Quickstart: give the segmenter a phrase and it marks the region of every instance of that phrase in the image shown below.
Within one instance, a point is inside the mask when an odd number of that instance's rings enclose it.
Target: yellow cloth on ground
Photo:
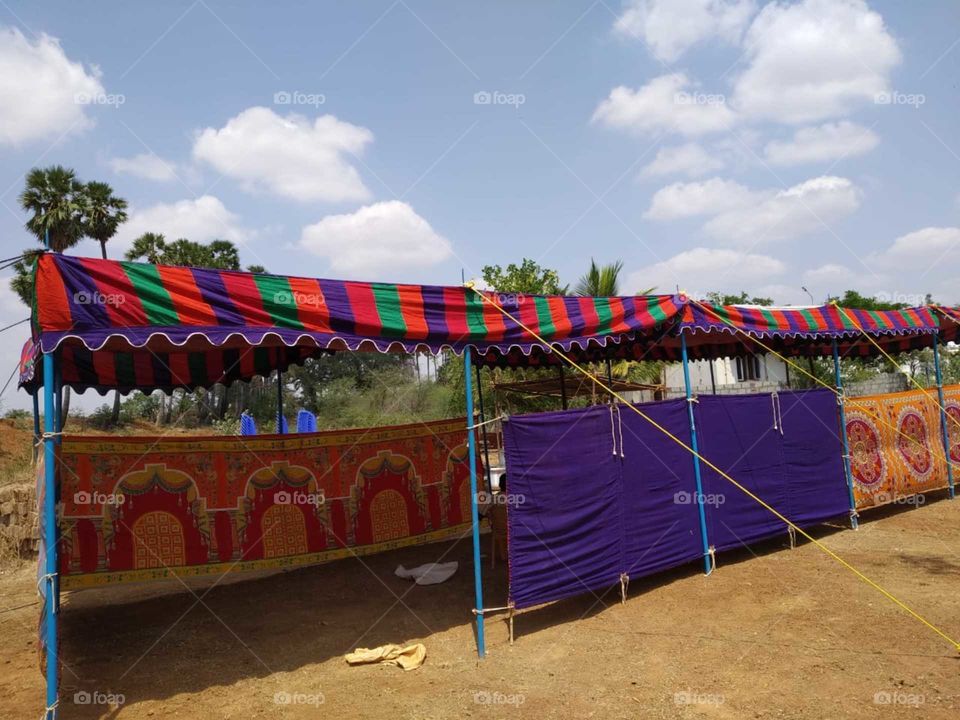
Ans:
[[[384,645],[374,648],[357,648],[354,652],[346,654],[345,659],[350,665],[373,663],[383,663],[396,665],[407,671],[417,669],[423,664],[426,654],[426,648],[421,642],[403,647],[395,644]]]

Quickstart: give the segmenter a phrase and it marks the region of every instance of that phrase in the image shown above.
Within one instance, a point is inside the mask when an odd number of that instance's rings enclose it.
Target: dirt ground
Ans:
[[[487,621],[488,658],[477,660],[470,620],[473,594],[470,540],[458,541],[238,581],[235,577],[214,586],[142,585],[76,592],[66,597],[62,614],[63,673],[61,718],[387,718],[426,720],[434,718],[957,718],[960,705],[960,659],[953,648],[807,542],[791,551],[781,539],[720,556],[717,573],[707,579],[693,566],[631,583],[627,604],[619,604],[619,588],[554,604],[516,616],[516,643],[511,647],[502,615]],[[859,532],[824,525],[816,531],[822,541],[956,638],[960,632],[960,503],[931,498],[923,508],[886,508],[867,513]],[[42,713],[43,683],[36,656],[36,605],[14,609],[35,599],[32,566],[0,574],[0,717],[37,719]],[[384,666],[348,667],[342,655],[355,647],[414,641],[426,643],[425,666],[412,672]],[[443,586],[417,587],[392,575],[397,564],[411,565],[440,559],[461,561],[459,572]],[[504,605],[507,577],[487,564],[484,569],[487,605]],[[85,691],[101,703],[75,704]]]

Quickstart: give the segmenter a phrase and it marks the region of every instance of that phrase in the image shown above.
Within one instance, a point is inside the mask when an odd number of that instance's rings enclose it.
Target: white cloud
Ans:
[[[244,244],[251,235],[242,225],[238,216],[228,210],[218,198],[209,195],[205,195],[192,200],[187,199],[171,203],[159,203],[143,209],[133,208],[127,222],[121,225],[116,236],[107,244],[111,257],[117,258],[130,248],[134,239],[147,232],[162,233],[169,242],[183,237],[196,242],[205,243],[215,239],[223,239]]]
[[[922,270],[928,272],[947,261],[954,263],[960,261],[960,227],[928,227],[897,237],[887,249],[868,258],[868,263],[892,270]]]
[[[792,239],[817,232],[828,232],[831,224],[853,213],[860,206],[861,192],[849,179],[831,176],[820,176],[773,194],[765,193],[762,200],[752,204],[723,211],[707,223],[703,228],[707,234],[719,239],[744,245]]]
[[[659,76],[637,90],[623,86],[615,87],[594,112],[592,120],[610,127],[642,133],[672,132],[694,136],[725,130],[732,126],[735,118],[723,95],[704,92],[692,84],[683,72]]]
[[[649,46],[655,56],[666,62],[673,62],[691,47],[708,39],[714,38],[730,43],[738,43],[748,21],[755,11],[755,3],[751,0],[630,0],[615,24],[615,30],[620,34],[641,39]]]
[[[839,264],[832,263],[828,263],[821,266],[805,271],[802,277],[805,284],[817,287],[828,286],[832,284],[840,284],[852,282],[859,277],[847,267]]]
[[[668,259],[632,273],[627,277],[627,287],[639,290],[655,286],[661,292],[670,292],[675,284],[695,297],[701,297],[712,291],[738,291],[787,272],[784,262],[770,256],[743,252],[731,249],[698,247],[679,253]]]
[[[823,162],[865,154],[876,148],[880,141],[879,135],[869,129],[849,121],[843,121],[836,123],[829,123],[819,126],[799,128],[789,141],[772,141],[765,146],[764,154],[768,162],[779,165],[794,165]]]
[[[863,0],[806,0],[795,4],[771,2],[757,15],[746,34],[743,45],[748,68],[737,78],[732,100],[737,112],[754,119],[768,119],[789,123],[808,123],[844,115],[857,106],[873,102],[876,95],[889,91],[889,72],[901,61],[901,53],[894,38],[886,30],[882,16],[871,10]]]
[[[92,121],[85,112],[90,106],[90,101],[106,95],[97,68],[86,69],[81,63],[72,61],[67,57],[56,38],[42,34],[32,41],[28,39],[16,28],[0,28],[0,144],[16,145],[25,142],[47,138],[55,138],[62,134],[91,127]]]
[[[206,128],[198,134],[193,147],[193,155],[198,160],[207,163],[224,175],[239,181],[246,191],[254,193],[264,191],[301,202],[317,201],[336,202],[366,200],[370,194],[348,156],[361,154],[374,137],[368,129],[341,121],[332,115],[319,116],[312,122],[304,116],[293,114],[282,117],[265,107],[251,107],[232,118],[220,129]]]
[[[152,153],[144,153],[128,158],[113,158],[109,160],[109,165],[114,172],[120,174],[127,174],[146,179],[163,182],[172,180],[176,178],[174,166]]]
[[[718,178],[712,178],[702,182],[674,183],[657,191],[652,198],[650,207],[644,214],[645,218],[656,220],[668,220],[699,215],[714,215],[733,208],[750,204],[758,199],[758,194],[735,181]]]
[[[677,174],[683,174],[689,177],[698,177],[720,169],[724,166],[724,162],[719,156],[709,154],[699,143],[689,143],[679,146],[661,148],[653,161],[642,170],[641,175],[647,177]]]
[[[363,207],[353,213],[326,216],[317,223],[303,227],[300,243],[302,249],[327,259],[333,271],[351,276],[378,277],[399,271],[435,265],[452,256],[452,247],[447,239],[437,234],[426,220],[421,217],[406,203],[397,200],[377,203]]]

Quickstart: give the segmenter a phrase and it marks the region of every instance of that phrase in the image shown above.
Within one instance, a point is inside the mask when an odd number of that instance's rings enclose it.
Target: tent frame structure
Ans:
[[[222,348],[277,348],[255,375],[278,371],[278,402],[282,404],[282,371],[304,358],[339,351],[422,352],[450,351],[463,356],[470,477],[477,652],[485,657],[484,604],[480,557],[476,432],[479,427],[473,405],[473,370],[488,366],[561,366],[561,353],[589,361],[668,359],[682,362],[690,417],[690,441],[697,450],[689,360],[736,355],[760,337],[785,355],[833,358],[837,392],[842,396],[841,346],[862,356],[925,347],[932,336],[942,430],[950,468],[938,343],[958,338],[960,309],[927,307],[885,312],[870,312],[825,306],[813,308],[753,308],[742,306],[707,306],[680,295],[619,298],[526,297],[527,304],[513,310],[528,323],[539,323],[535,340],[523,324],[489,320],[482,305],[496,301],[469,286],[455,288],[350,283],[225,272],[226,295],[209,294],[210,271],[47,255],[40,256],[33,321],[33,349],[20,383],[34,394],[35,430],[43,446],[42,521],[43,572],[37,585],[46,598],[43,621],[46,649],[46,719],[57,718],[59,653],[58,638],[59,603],[56,446],[62,435],[61,392],[64,387],[153,391],[171,389],[170,381],[145,381],[121,387],[118,375],[111,384],[78,376],[63,354],[71,346],[107,363],[122,353],[175,352],[181,346],[195,353],[216,353]],[[249,288],[316,287],[322,300],[326,282],[328,294],[344,288],[352,306],[352,333],[335,326],[333,306],[322,331],[289,330],[290,316],[264,304],[249,311],[260,319],[255,327],[242,325],[213,333],[221,342],[197,343],[194,330],[197,298],[218,313],[229,304],[243,323]],[[102,284],[116,281],[117,292],[141,293],[142,306],[174,303],[176,323],[156,328],[163,313],[150,306],[138,326],[127,316],[120,322],[109,314],[96,317],[70,304],[70,293],[87,292],[89,277]],[[706,574],[711,571],[702,491],[698,501]],[[851,521],[855,525],[849,452],[845,444],[844,466],[851,495]],[[373,328],[366,297],[373,297],[379,328]],[[130,288],[130,277],[142,283],[151,276],[160,279],[144,288]],[[456,320],[469,329],[457,338],[450,327]],[[192,380],[174,378],[173,387],[198,387]],[[43,432],[39,431],[39,391],[43,391]],[[432,324],[445,327],[446,335],[433,337]],[[872,345],[857,345],[861,334],[871,338]],[[693,456],[700,490],[700,458]],[[38,359],[42,358],[42,373],[32,372]],[[949,472],[949,492],[954,497],[953,474]],[[399,317],[404,330],[388,325]],[[271,311],[272,325],[262,319]],[[410,317],[420,324],[411,331]],[[439,299],[427,307],[427,296]]]

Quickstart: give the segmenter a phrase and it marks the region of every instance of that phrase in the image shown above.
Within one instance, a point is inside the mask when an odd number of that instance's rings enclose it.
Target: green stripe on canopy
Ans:
[[[299,318],[297,303],[297,298],[293,291],[287,278],[282,276],[258,274],[254,274],[253,278],[261,296],[264,308],[271,318],[276,326],[295,329],[303,329],[304,327]]]
[[[597,330],[598,334],[607,334],[611,331],[612,314],[609,299],[599,297],[594,299],[594,304],[599,322]]]
[[[123,261],[121,265],[141,302],[149,323],[155,325],[167,326],[179,324],[180,319],[168,292],[162,283],[157,266]]]
[[[407,331],[407,327],[402,313],[400,296],[396,285],[384,283],[373,283],[371,286],[381,324],[381,334],[388,337],[404,337]]]
[[[466,319],[471,338],[484,338],[487,334],[487,329],[484,321],[483,312],[483,306],[484,302],[480,296],[471,290],[465,290],[466,308]]]
[[[537,314],[540,335],[545,337],[550,338],[556,334],[556,329],[550,309],[548,300],[544,297],[535,297],[535,307]]]

